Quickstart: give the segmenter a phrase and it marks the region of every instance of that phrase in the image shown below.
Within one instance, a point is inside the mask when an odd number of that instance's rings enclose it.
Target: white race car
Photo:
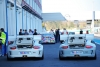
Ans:
[[[74,35],[62,35],[61,34],[60,39],[65,41],[60,45],[59,50],[59,59],[62,60],[65,58],[72,57],[89,57],[93,59],[96,59],[96,46],[92,41],[94,38],[94,34],[76,34]]]
[[[44,33],[40,35],[42,35],[42,38],[41,43],[54,43],[55,45],[55,38],[54,34],[48,33]]]
[[[8,41],[10,41],[7,49],[7,60],[10,60],[14,58],[26,58],[31,57],[32,58],[36,57],[42,59],[44,58],[43,47],[43,45],[39,44],[39,42],[41,39],[41,35],[33,35],[35,36],[31,35],[24,35],[20,36],[17,36],[17,39],[16,37],[14,41],[10,40]]]

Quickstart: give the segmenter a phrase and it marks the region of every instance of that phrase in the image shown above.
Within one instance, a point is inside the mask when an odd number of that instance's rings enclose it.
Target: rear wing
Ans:
[[[60,42],[62,40],[66,40],[70,37],[85,37],[86,40],[93,40],[94,38],[94,34],[76,34],[74,35],[60,35]]]
[[[42,36],[40,35],[33,35],[34,40],[40,41],[42,38]]]
[[[34,36],[32,35],[18,35],[17,38],[32,38]]]

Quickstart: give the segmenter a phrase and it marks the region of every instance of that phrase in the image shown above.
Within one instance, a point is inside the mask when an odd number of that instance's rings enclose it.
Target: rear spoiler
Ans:
[[[40,36],[42,35],[33,35],[34,40],[40,41],[42,37]]]
[[[17,38],[23,38],[21,39],[28,38],[33,38],[33,35],[18,35]]]
[[[85,37],[86,40],[93,40],[94,38],[94,34],[77,34],[73,35],[60,35],[60,41],[65,40],[69,39],[67,38],[70,37]]]
[[[41,39],[41,35],[18,35],[17,38],[18,39],[24,40],[22,39],[27,38],[27,40],[31,40],[29,39],[33,38],[33,40],[37,40],[40,41]],[[9,36],[8,39],[8,41],[15,41],[16,40],[16,36]]]

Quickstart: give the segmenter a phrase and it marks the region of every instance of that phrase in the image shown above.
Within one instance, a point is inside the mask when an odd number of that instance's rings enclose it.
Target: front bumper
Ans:
[[[43,50],[36,50],[32,51],[30,50],[24,51],[26,50],[22,51],[24,50],[18,50],[14,51],[8,51],[8,57],[11,58],[19,58],[23,57],[21,58],[26,57],[42,57],[43,53]],[[28,52],[25,54],[20,52]]]

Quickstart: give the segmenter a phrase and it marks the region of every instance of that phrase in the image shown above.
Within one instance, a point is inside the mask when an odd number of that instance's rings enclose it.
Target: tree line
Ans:
[[[73,21],[55,21],[49,22],[51,21],[45,21],[47,22],[43,22],[42,25],[44,27],[46,27],[46,30],[55,29],[59,28],[60,29],[66,28],[67,29],[84,29],[88,26],[87,25],[86,21],[80,21],[77,23],[76,23]],[[100,20],[94,22],[96,27],[97,24],[98,25],[100,26]]]

